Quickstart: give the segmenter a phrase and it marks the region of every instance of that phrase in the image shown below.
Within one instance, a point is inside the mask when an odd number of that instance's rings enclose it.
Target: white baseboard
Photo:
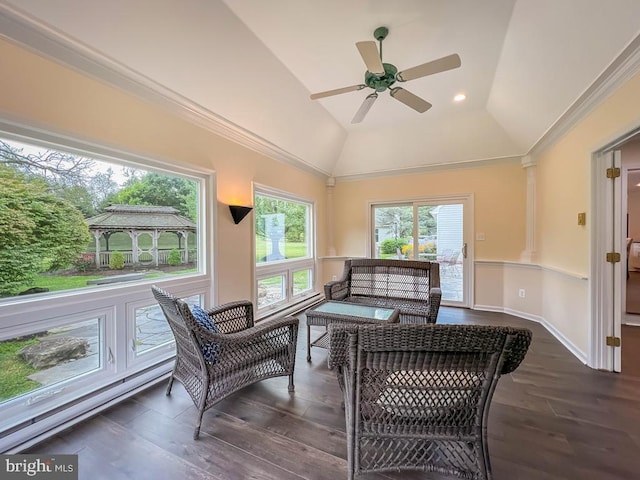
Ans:
[[[497,306],[481,305],[475,305],[473,308],[477,310],[504,313],[535,322],[541,324],[548,331],[581,362],[586,365],[587,363],[587,355],[564,335],[554,326],[541,316],[535,315],[529,313],[507,308]]]

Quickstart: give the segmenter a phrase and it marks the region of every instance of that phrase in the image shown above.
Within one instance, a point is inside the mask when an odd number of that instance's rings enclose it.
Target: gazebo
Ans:
[[[161,264],[167,264],[168,250],[161,251],[158,247],[158,238],[164,233],[175,233],[178,238],[178,250],[181,255],[182,263],[189,263],[188,245],[189,233],[195,233],[197,226],[193,221],[179,214],[178,210],[173,207],[160,206],[113,205],[106,208],[104,212],[85,220],[95,240],[95,260],[98,268],[108,266],[110,258],[109,239],[114,233],[121,232],[128,234],[131,240],[131,251],[123,251],[125,258],[125,264],[133,265],[141,263],[151,263],[157,266]],[[151,248],[140,247],[139,237],[146,234],[151,237]],[[106,251],[101,251],[100,238],[105,238]]]

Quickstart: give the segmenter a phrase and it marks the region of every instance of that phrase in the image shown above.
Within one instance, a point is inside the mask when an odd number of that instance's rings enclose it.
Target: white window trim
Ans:
[[[0,406],[0,418],[6,415],[12,420],[0,424],[0,451],[7,451],[33,441],[34,435],[40,440],[87,414],[98,406],[129,393],[167,373],[171,367],[166,362],[175,354],[172,347],[161,347],[156,356],[148,356],[142,361],[131,363],[127,353],[130,349],[127,327],[127,315],[136,309],[128,307],[131,303],[148,305],[155,302],[150,288],[154,283],[181,297],[200,294],[206,306],[217,303],[217,282],[214,257],[216,209],[216,186],[215,171],[204,168],[187,168],[172,162],[120,150],[89,141],[0,118],[0,136],[6,139],[136,168],[144,168],[157,173],[182,176],[198,182],[198,210],[200,230],[198,236],[198,273],[172,278],[157,278],[124,285],[114,285],[64,291],[43,295],[10,297],[0,301],[0,341],[59,325],[90,318],[100,318],[102,330],[102,369],[96,372],[84,374],[87,378],[80,383],[71,379],[10,400]],[[70,404],[69,408],[49,416],[46,412],[63,404]],[[25,402],[32,396],[41,400],[24,409]],[[29,426],[10,432],[8,423]],[[108,384],[114,385],[113,392],[97,391]],[[113,356],[113,363],[109,363],[109,350]],[[73,404],[78,398],[85,398],[82,402]]]
[[[264,265],[258,265],[255,259],[256,246],[255,241],[256,236],[255,221],[252,226],[252,241],[251,239],[253,274],[252,296],[256,307],[256,317],[260,319],[311,297],[317,295],[318,281],[317,240],[316,234],[317,230],[317,206],[314,200],[300,196],[278,189],[253,182],[252,187],[252,197],[255,201],[255,195],[271,196],[275,198],[311,205],[311,213],[308,220],[308,236],[310,240],[309,251],[311,256],[295,259],[270,262]],[[258,296],[257,284],[260,279],[268,278],[280,274],[285,274],[287,294],[285,299],[258,309]],[[294,296],[292,282],[293,272],[309,268],[312,272],[312,285],[310,289]]]

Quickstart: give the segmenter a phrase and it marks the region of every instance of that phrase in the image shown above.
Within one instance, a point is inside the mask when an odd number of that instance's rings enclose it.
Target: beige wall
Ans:
[[[549,324],[579,350],[587,352],[590,327],[589,282],[585,280],[589,272],[590,229],[595,227],[590,220],[591,154],[640,125],[640,72],[610,96],[588,116],[550,148],[537,158],[537,191],[536,246],[539,262],[545,268],[541,281],[542,316]],[[587,212],[587,226],[577,226],[577,212]]]
[[[0,76],[0,113],[3,117],[96,143],[179,165],[202,167],[216,172],[218,198],[215,259],[219,302],[251,297],[253,289],[252,273],[253,269],[251,216],[238,225],[233,224],[226,204],[233,203],[252,204],[252,182],[284,190],[317,202],[317,216],[321,226],[325,213],[325,180],[254,152],[187,122],[160,108],[21,49],[4,41],[0,41],[0,57],[5,68]],[[323,228],[320,228],[318,251],[322,254],[325,248]]]
[[[416,199],[458,194],[474,194],[474,218],[475,232],[485,233],[485,241],[475,241],[475,258],[479,260],[517,260],[525,246],[525,215],[526,175],[518,159],[485,166],[379,178],[356,181],[340,181],[336,184],[334,197],[335,219],[335,245],[337,255],[354,256],[368,256],[367,245],[368,206],[370,202]]]
[[[590,180],[591,154],[625,133],[640,125],[640,72],[628,81],[558,142],[537,158],[537,202],[536,240],[539,262],[544,265],[586,276],[589,270],[589,231],[593,227],[587,214],[587,226],[577,226],[577,212],[590,212]]]

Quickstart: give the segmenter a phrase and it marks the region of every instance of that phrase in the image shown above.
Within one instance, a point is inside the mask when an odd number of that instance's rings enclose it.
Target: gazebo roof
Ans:
[[[147,230],[165,230],[170,231],[183,230],[196,231],[196,225],[193,221],[179,214],[178,210],[173,207],[159,206],[117,205],[113,205],[105,208],[105,212],[89,218],[85,220],[88,225],[90,230],[122,230],[126,229]]]

